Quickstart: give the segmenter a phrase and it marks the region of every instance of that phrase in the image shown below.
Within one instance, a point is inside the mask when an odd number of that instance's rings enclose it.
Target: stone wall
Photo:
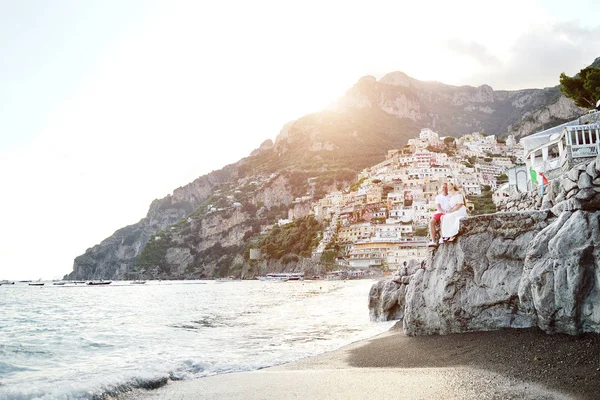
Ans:
[[[542,197],[539,190],[521,193],[517,193],[507,198],[498,199],[495,203],[498,212],[510,212],[528,210],[540,210],[542,203]]]
[[[496,202],[497,210],[506,212],[511,211],[536,210],[549,209],[557,206],[565,200],[573,198],[584,203],[589,203],[600,204],[600,155],[590,161],[589,159],[584,162],[574,166],[560,177],[551,181],[545,188],[545,192],[542,199],[540,188],[524,193],[518,193],[505,199],[501,199]]]

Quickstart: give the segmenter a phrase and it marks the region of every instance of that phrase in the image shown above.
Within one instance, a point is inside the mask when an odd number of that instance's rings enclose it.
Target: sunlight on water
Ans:
[[[352,342],[370,337],[389,329],[394,323],[371,323],[368,314],[368,293],[373,281],[311,281],[278,283],[254,281],[219,283],[211,281],[162,281],[139,285],[117,282],[105,287],[63,286],[30,287],[23,284],[0,288],[0,399],[68,399],[89,398],[126,391],[133,387],[158,387],[169,379],[191,379],[219,373],[255,369],[295,360],[335,349]]]

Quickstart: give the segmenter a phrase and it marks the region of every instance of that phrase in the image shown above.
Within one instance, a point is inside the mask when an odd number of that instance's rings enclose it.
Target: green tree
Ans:
[[[444,141],[445,145],[450,146],[454,146],[455,144],[455,138],[453,137],[447,136],[449,137],[445,137],[443,141]]]
[[[573,99],[577,106],[585,108],[596,108],[596,103],[600,98],[600,68],[592,67],[591,66],[582,69],[578,74],[573,77],[569,77],[565,73],[561,73],[560,77],[561,91],[567,97]]]

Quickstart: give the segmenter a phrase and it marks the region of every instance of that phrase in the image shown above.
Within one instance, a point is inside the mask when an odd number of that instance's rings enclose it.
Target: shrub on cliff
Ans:
[[[271,259],[280,259],[286,255],[294,254],[305,257],[309,257],[316,238],[323,229],[320,223],[311,214],[281,227],[276,227],[265,237],[261,241],[259,246],[264,257]]]
[[[161,270],[165,271],[169,270],[166,264],[166,253],[171,244],[171,239],[169,235],[164,232],[159,232],[150,238],[150,239],[146,244],[137,262],[137,266],[147,268],[153,266],[158,266]]]

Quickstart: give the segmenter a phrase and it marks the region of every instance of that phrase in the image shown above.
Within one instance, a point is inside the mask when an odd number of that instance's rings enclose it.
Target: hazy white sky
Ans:
[[[144,217],[152,200],[166,195],[206,173],[242,158],[267,139],[274,139],[283,124],[310,112],[318,111],[349,89],[364,74],[379,78],[391,71],[402,71],[418,79],[461,85],[490,84],[495,90],[555,86],[561,71],[573,75],[600,55],[600,3],[586,0],[568,2],[511,0],[496,3],[477,1],[260,1],[122,1],[12,1],[0,0],[0,211],[0,279],[58,278],[72,270],[73,259],[117,230]]]

